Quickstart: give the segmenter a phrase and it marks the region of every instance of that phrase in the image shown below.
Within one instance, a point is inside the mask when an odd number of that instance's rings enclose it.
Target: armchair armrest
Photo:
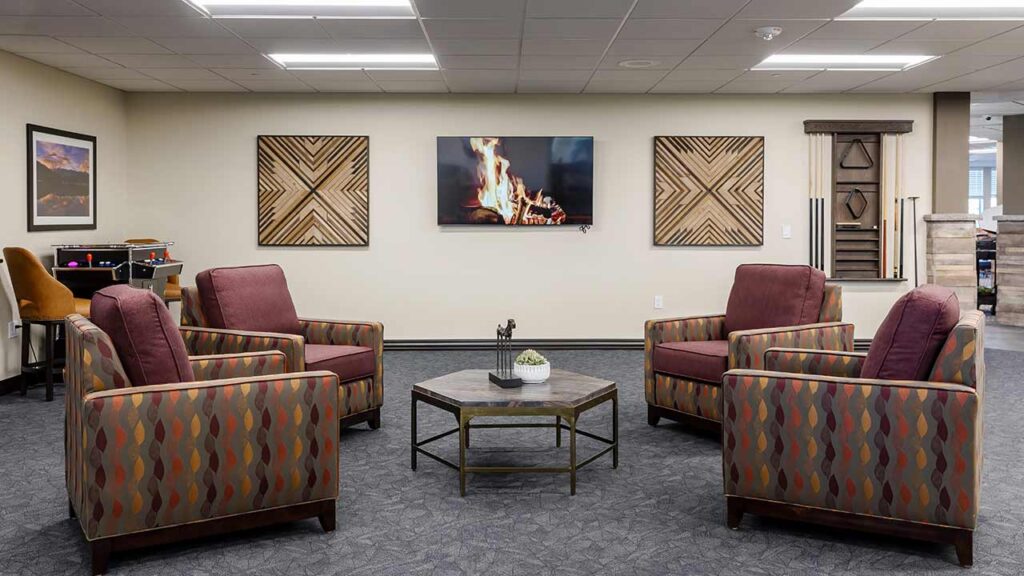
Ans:
[[[287,358],[283,352],[273,351],[195,356],[189,357],[194,376],[197,381],[220,380],[218,379],[284,374]]]
[[[854,341],[854,324],[836,322],[731,332],[728,337],[729,341],[729,368],[748,368],[755,369],[762,368],[766,351],[770,348],[778,347],[828,350],[853,351]]]
[[[650,320],[645,322],[645,346],[650,347],[665,342],[722,340],[726,337],[724,332],[725,314],[721,315],[712,315]]]
[[[723,378],[723,458],[726,494],[883,517],[973,529],[977,518],[981,463],[981,399],[973,388],[958,384],[842,378],[747,370],[730,370]]]
[[[180,326],[179,330],[185,342],[189,355],[214,355],[277,350],[285,354],[287,359],[286,372],[300,372],[305,369],[304,356],[304,337],[292,334],[230,330],[187,326]]]
[[[69,494],[88,540],[133,533],[161,526],[183,524],[295,504],[338,498],[338,384],[336,375],[323,371],[281,375],[115,389],[89,394],[79,400],[82,418],[68,427]]]
[[[814,350],[795,348],[770,348],[765,352],[764,363],[764,370],[775,372],[855,378],[859,377],[867,353],[839,351]]]
[[[383,323],[373,322],[310,319],[299,319],[303,335],[307,342],[314,344],[335,345],[350,345],[376,348],[383,345]]]

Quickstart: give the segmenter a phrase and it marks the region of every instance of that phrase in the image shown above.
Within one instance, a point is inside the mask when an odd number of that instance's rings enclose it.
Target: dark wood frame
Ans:
[[[104,574],[108,568],[110,556],[113,552],[125,551],[240,531],[317,517],[324,532],[333,532],[336,527],[336,500],[330,499],[256,511],[219,518],[165,527],[118,536],[114,536],[90,541],[92,575]],[[76,518],[76,514],[69,501],[69,515],[72,519]]]
[[[99,192],[97,175],[98,171],[98,149],[97,138],[93,136],[56,129],[33,124],[26,124],[27,152],[27,232],[46,231],[97,230],[98,206],[97,200]],[[90,168],[92,179],[92,222],[88,224],[58,225],[40,225],[34,223],[35,183],[33,176],[35,163],[35,148],[33,144],[33,133],[40,133],[80,140],[91,143],[92,147],[92,155],[90,163]]]
[[[870,278],[854,278],[862,280],[886,280],[886,271],[882,264],[883,255],[887,250],[887,243],[885,235],[887,228],[885,222],[882,218],[882,209],[884,189],[883,172],[881,164],[885,163],[885,132],[878,132],[860,133],[851,129],[863,125],[882,125],[889,126],[889,124],[869,121],[863,122],[835,123],[839,128],[843,128],[842,124],[849,124],[846,129],[831,134],[831,165],[830,202],[831,212],[828,216],[828,220],[831,224],[830,233],[830,248],[831,252],[829,280],[847,280],[851,279],[839,275],[844,271],[837,271],[838,258],[837,249],[837,238],[840,232],[835,215],[837,203],[838,187],[859,184],[873,185],[877,187],[878,237],[878,276]],[[880,164],[877,182],[838,182],[837,177],[838,167],[841,163],[839,135],[851,135],[878,136],[878,160]]]
[[[379,429],[381,425],[380,407],[379,407],[343,417],[339,419],[339,428],[346,428],[363,422],[367,422],[370,429],[375,430]]]
[[[727,524],[730,529],[738,529],[745,513],[787,520],[811,523],[836,528],[863,531],[910,539],[954,545],[960,566],[969,567],[973,565],[973,530],[854,513],[731,495],[726,495],[727,507]]]
[[[651,231],[652,245],[656,247],[688,248],[745,247],[764,247],[765,205],[766,190],[765,183],[765,166],[764,157],[766,156],[767,140],[766,136],[745,136],[741,135],[731,136],[673,135],[655,135],[652,141],[652,160],[653,164],[652,185],[652,226]],[[762,143],[762,168],[761,172],[762,186],[761,217],[761,242],[754,244],[662,244],[658,243],[656,235],[657,206],[656,202],[657,188],[657,172],[658,168],[656,152],[658,139],[666,138],[753,138],[760,139]]]
[[[869,133],[874,132],[895,134],[908,133],[913,131],[914,120],[805,120],[804,125],[804,132],[808,134],[819,133],[837,134],[860,133]]]
[[[339,134],[327,135],[321,134],[317,135],[273,134],[257,135],[256,141],[257,147],[256,153],[257,181],[257,199],[256,206],[257,212],[256,216],[257,226],[257,246],[262,247],[287,248],[362,248],[369,247],[371,232],[370,224],[371,204],[371,192],[372,186],[370,178],[370,135],[349,135]],[[284,244],[268,244],[263,242],[260,236],[259,224],[260,220],[260,210],[259,193],[261,185],[261,180],[259,172],[260,141],[265,138],[362,138],[366,140],[367,152],[367,215],[366,242],[361,244],[318,244],[314,245]]]

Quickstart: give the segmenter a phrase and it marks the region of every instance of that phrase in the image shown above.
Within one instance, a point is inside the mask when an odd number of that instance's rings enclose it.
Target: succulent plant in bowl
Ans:
[[[541,383],[547,380],[550,376],[551,366],[547,359],[535,350],[531,349],[527,349],[518,355],[515,361],[513,371],[516,377],[520,378],[525,383],[530,384]]]

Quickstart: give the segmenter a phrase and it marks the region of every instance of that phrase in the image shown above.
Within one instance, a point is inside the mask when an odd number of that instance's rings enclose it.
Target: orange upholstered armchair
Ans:
[[[47,401],[53,400],[53,382],[54,372],[60,369],[55,360],[55,345],[58,327],[62,325],[66,316],[77,313],[89,317],[90,300],[75,298],[70,289],[51,276],[37,256],[25,248],[7,247],[3,252],[8,268],[22,324],[22,341],[21,358],[22,372],[21,395],[27,394],[29,378],[42,370],[45,376]],[[45,327],[45,353],[43,362],[29,363],[31,327],[34,323]]]

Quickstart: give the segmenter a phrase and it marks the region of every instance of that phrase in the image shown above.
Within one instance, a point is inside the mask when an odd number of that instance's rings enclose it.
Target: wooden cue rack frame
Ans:
[[[903,251],[905,225],[913,223],[906,218],[902,182],[902,135],[913,131],[913,121],[831,120],[809,120],[804,123],[805,133],[811,136],[811,264],[829,273],[830,277],[837,280],[898,280],[903,278]],[[821,175],[827,160],[829,177],[827,184]],[[887,141],[897,145],[891,153],[886,149]],[[824,150],[821,138],[829,140],[828,151]],[[887,160],[895,157],[895,166],[889,166]],[[827,263],[824,254],[826,244],[829,252]]]

